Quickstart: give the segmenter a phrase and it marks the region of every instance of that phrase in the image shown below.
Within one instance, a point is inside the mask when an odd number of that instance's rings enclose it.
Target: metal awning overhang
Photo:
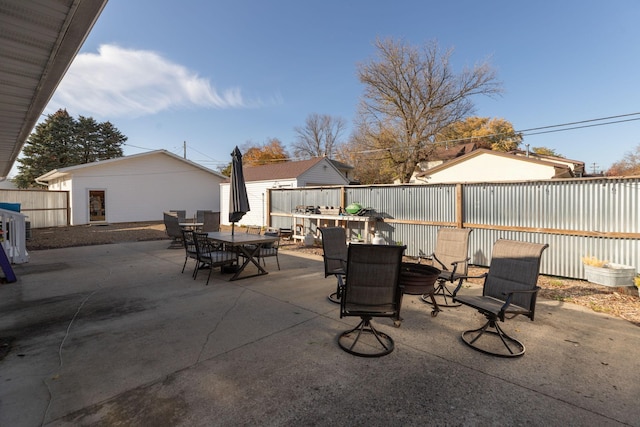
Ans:
[[[30,0],[24,1],[0,0],[0,181],[7,177],[24,144],[54,92],[106,4],[108,0]]]

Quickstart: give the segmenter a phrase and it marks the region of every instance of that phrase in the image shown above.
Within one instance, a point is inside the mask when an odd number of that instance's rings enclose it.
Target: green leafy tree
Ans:
[[[397,177],[403,182],[408,182],[412,175],[418,162],[425,160],[436,147],[436,137],[448,126],[470,115],[475,107],[470,98],[477,95],[493,95],[501,92],[501,86],[496,80],[496,73],[488,63],[484,62],[455,74],[450,64],[451,50],[441,51],[435,41],[421,48],[408,45],[402,42],[390,39],[376,41],[377,57],[358,66],[358,78],[365,87],[356,122],[360,138],[373,149],[387,148],[378,152],[394,165]]]
[[[46,120],[38,124],[33,132],[29,137],[22,151],[22,155],[18,160],[18,173],[14,180],[15,184],[20,188],[26,188],[37,187],[36,178],[51,170],[123,156],[121,145],[128,139],[109,122],[97,123],[94,119],[80,116],[77,120],[70,116],[66,110],[62,109],[47,116]]]

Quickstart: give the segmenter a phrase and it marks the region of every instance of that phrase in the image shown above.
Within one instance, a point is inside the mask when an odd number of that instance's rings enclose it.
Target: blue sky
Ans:
[[[46,115],[64,107],[74,116],[91,116],[100,121],[109,120],[129,138],[124,150],[127,155],[160,148],[182,155],[185,140],[189,159],[214,169],[229,162],[232,149],[248,142],[260,144],[277,137],[288,149],[295,139],[294,127],[303,125],[308,115],[314,113],[343,117],[350,125],[342,140],[347,140],[363,88],[356,77],[357,64],[373,58],[375,37],[400,39],[417,46],[436,39],[442,49],[451,48],[454,72],[489,58],[506,92],[497,98],[474,98],[477,116],[505,118],[520,130],[640,112],[640,86],[637,78],[640,67],[640,3],[634,0],[568,1],[438,1],[406,0],[382,1],[218,0],[214,1],[110,0],[45,111]],[[640,144],[640,119],[616,124],[527,136],[524,144],[550,147],[568,158],[586,162],[588,171],[605,169]]]

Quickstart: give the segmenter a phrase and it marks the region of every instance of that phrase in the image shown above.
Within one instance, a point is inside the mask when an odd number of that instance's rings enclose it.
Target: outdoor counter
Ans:
[[[318,236],[317,229],[321,227],[336,226],[344,227],[347,231],[348,240],[360,234],[366,243],[370,241],[369,235],[374,233],[378,218],[373,216],[341,215],[317,214],[311,214],[293,213],[294,232],[293,239],[303,241],[306,234],[310,231],[314,236]],[[350,224],[355,225],[353,231],[350,227]]]

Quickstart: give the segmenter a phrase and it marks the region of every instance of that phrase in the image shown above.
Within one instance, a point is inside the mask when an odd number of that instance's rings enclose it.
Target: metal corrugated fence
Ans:
[[[635,266],[636,270],[640,265],[640,178],[590,178],[586,179],[499,183],[378,186],[359,186],[289,189],[275,189],[270,191],[271,225],[277,227],[291,227],[291,219],[288,215],[299,205],[343,207],[355,202],[372,209],[373,214],[382,218],[376,228],[388,242],[401,242],[407,245],[407,255],[416,256],[432,253],[439,226],[461,226],[472,229],[469,254],[473,264],[486,266],[489,262],[493,245],[497,239],[502,238],[549,244],[549,248],[543,255],[541,270],[543,274],[584,279],[584,272],[581,257],[588,255],[620,264]]]

